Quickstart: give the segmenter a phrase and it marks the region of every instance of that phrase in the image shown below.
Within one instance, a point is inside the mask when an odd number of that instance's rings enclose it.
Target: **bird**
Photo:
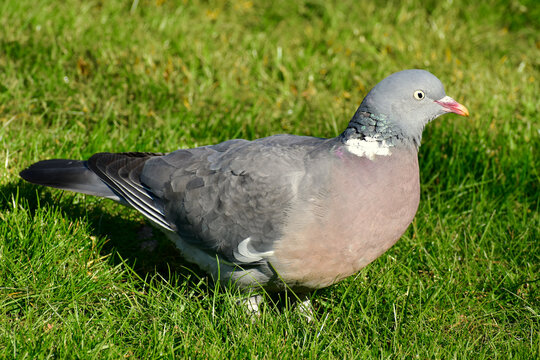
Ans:
[[[302,295],[334,284],[356,273],[381,255],[399,240],[415,217],[420,199],[418,152],[425,124],[448,112],[469,117],[469,109],[447,95],[440,80],[427,70],[411,69],[391,74],[373,87],[360,104],[345,130],[332,139],[282,134],[253,140],[235,139],[216,144],[164,153],[136,152],[114,153],[96,153],[86,160],[55,159],[36,162],[20,173],[21,178],[32,183],[107,198],[136,209],[173,241],[183,258],[208,273],[215,281],[247,291],[261,289],[270,293],[291,290]]]

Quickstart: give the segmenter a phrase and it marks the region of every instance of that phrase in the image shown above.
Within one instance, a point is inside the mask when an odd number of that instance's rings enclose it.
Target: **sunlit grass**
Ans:
[[[0,3],[0,357],[4,358],[149,358],[153,357],[258,358],[534,358],[539,356],[539,167],[539,7],[534,1],[471,3],[463,1],[347,2],[276,2],[102,1],[37,2],[8,0]],[[313,295],[317,319],[310,323],[286,305],[266,307],[262,317],[254,322],[235,304],[239,295],[233,290],[216,289],[198,270],[180,260],[170,243],[133,211],[104,200],[27,185],[18,180],[18,172],[34,161],[52,157],[85,158],[98,151],[168,151],[236,138],[252,139],[282,132],[331,138],[341,132],[369,89],[388,74],[407,68],[425,68],[441,78],[448,94],[469,107],[470,119],[448,115],[427,126],[420,152],[422,199],[416,219],[398,244],[359,274]]]

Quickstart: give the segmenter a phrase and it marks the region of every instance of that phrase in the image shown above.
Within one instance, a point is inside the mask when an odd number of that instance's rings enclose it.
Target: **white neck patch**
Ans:
[[[372,161],[376,155],[383,156],[387,156],[391,155],[391,145],[384,140],[380,141],[375,138],[371,137],[366,137],[363,139],[350,139],[345,142],[345,148],[351,153],[357,156],[366,157]]]

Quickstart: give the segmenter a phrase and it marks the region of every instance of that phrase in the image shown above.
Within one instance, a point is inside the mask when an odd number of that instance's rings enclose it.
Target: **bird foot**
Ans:
[[[305,296],[304,300],[299,300],[298,304],[297,305],[297,309],[300,314],[301,315],[305,317],[308,322],[311,322],[315,320],[315,313],[310,299],[306,297]]]
[[[258,295],[253,295],[247,298],[242,299],[238,301],[239,303],[247,312],[252,318],[252,319],[257,318],[261,316],[260,308],[260,304],[262,303],[263,298],[261,295],[257,294]]]
[[[257,295],[253,295],[243,299],[238,300],[238,304],[245,310],[252,319],[254,321],[261,316],[261,304],[263,301],[263,296],[258,294]],[[297,298],[296,307],[296,311],[301,315],[309,322],[315,321],[315,312],[310,299],[306,295],[305,297]]]

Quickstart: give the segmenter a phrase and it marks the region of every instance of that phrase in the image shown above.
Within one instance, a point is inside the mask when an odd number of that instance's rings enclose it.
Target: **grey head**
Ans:
[[[385,141],[392,146],[396,146],[400,144],[413,144],[418,147],[420,143],[423,129],[426,124],[441,115],[450,112],[465,116],[469,115],[468,109],[445,94],[444,86],[436,76],[425,70],[412,69],[398,72],[387,77],[378,83],[366,96],[342,136],[342,140],[355,139],[363,139],[367,137],[381,141]]]

